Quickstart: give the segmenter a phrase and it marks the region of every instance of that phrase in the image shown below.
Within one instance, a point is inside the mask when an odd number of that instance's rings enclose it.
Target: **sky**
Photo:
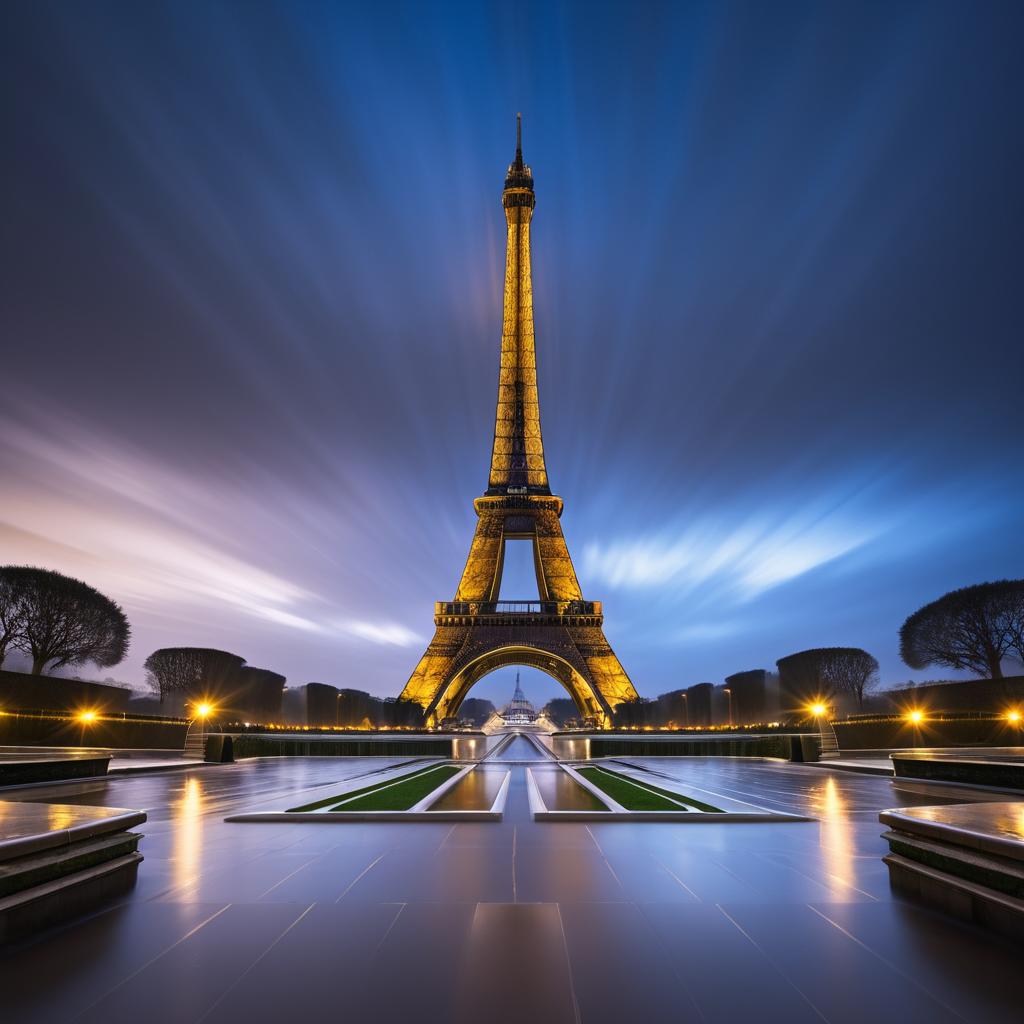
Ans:
[[[85,579],[125,607],[134,630],[130,656],[117,668],[82,673],[144,685],[144,658],[158,646],[218,646],[286,675],[291,686],[314,680],[397,695],[432,634],[433,601],[453,598],[475,523],[472,500],[486,489],[497,381],[504,247],[501,187],[522,110],[525,158],[534,170],[533,272],[540,398],[548,469],[585,597],[604,602],[606,634],[642,696],[763,666],[807,646],[860,645],[879,658],[883,684],[950,675],[939,667],[915,674],[899,661],[897,628],[914,609],[959,585],[1024,575],[1022,195],[1023,6],[991,2],[621,4],[59,3],[13,0],[0,13],[5,222],[0,241],[0,561],[44,565]],[[471,694],[507,700],[515,674],[506,668]],[[501,597],[524,597],[529,580],[511,564]]]

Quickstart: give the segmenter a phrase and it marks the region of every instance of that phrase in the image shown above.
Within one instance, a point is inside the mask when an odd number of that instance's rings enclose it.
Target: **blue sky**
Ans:
[[[130,658],[112,674],[138,685],[150,650],[180,644],[225,647],[289,677],[398,693],[432,631],[432,601],[452,598],[474,526],[472,499],[485,489],[497,378],[504,235],[500,191],[519,109],[537,190],[533,253],[540,396],[549,472],[586,597],[604,601],[608,636],[643,695],[759,666],[806,646],[861,645],[877,655],[887,684],[915,676],[898,659],[896,630],[908,613],[954,586],[1024,574],[1020,307],[1022,8],[1000,3],[562,5],[40,4],[3,8],[7,223],[3,239],[4,404],[0,409],[0,552],[4,560],[47,565],[86,578],[125,605],[135,629]]]

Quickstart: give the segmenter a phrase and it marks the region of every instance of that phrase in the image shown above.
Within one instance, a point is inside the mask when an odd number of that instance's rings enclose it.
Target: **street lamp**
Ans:
[[[84,746],[84,739],[86,727],[92,724],[97,720],[98,716],[97,711],[89,709],[80,711],[77,715],[76,718],[81,727],[80,731],[79,746]]]
[[[838,757],[840,753],[837,736],[829,720],[831,708],[825,700],[818,698],[806,707],[806,711],[814,718],[818,726],[820,743],[820,750],[819,757],[823,760]]]
[[[728,722],[729,726],[733,726],[732,701],[732,690],[728,687],[724,687],[723,692],[728,698]]]

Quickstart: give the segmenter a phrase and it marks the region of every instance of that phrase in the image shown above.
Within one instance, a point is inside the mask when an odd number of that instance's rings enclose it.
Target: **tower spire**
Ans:
[[[543,448],[537,390],[530,245],[530,226],[536,201],[531,168],[523,162],[521,143],[521,114],[517,113],[516,151],[514,160],[507,170],[502,198],[508,229],[507,240],[502,341],[496,421],[487,495],[526,494],[550,494]]]
[[[513,706],[518,703],[525,704],[526,702],[526,698],[521,689],[520,680],[520,674],[517,670],[516,676],[516,680],[514,692],[510,706]]]

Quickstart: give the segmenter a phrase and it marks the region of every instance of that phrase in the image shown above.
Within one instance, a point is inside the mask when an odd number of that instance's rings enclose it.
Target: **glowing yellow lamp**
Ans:
[[[1021,713],[1017,710],[1012,710],[1007,713],[1007,721],[1012,724],[1019,724],[1021,720]]]
[[[811,705],[810,708],[811,714],[816,717],[820,717],[826,714],[827,710],[827,706],[822,703],[818,702]]]
[[[206,718],[213,712],[213,706],[205,701],[196,705],[196,713],[199,718]]]
[[[96,720],[97,716],[97,712],[90,710],[79,712],[78,719],[79,721],[84,724],[90,723]]]
[[[908,721],[913,724],[920,724],[924,719],[924,713],[920,710],[915,709],[909,712],[907,716]]]

